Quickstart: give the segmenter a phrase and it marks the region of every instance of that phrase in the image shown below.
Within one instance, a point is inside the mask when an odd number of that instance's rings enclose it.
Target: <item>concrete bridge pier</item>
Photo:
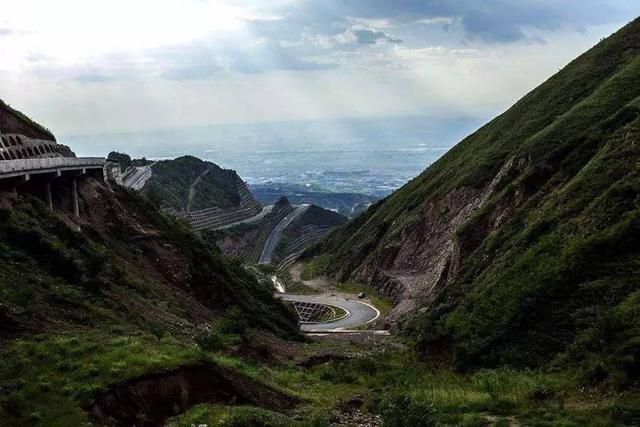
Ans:
[[[52,213],[53,211],[53,202],[52,197],[51,184],[50,180],[46,180],[45,183],[45,191],[46,201],[51,211]]]
[[[80,218],[79,209],[78,197],[77,186],[77,181],[76,177],[72,177],[72,200],[75,218],[78,219]]]

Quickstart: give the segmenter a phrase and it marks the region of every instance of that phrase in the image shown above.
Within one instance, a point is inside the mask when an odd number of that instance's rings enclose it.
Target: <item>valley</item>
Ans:
[[[324,168],[336,151],[311,151],[319,166],[300,175],[299,164],[274,150],[245,159],[265,169],[284,167],[291,180],[261,180],[191,155],[151,160],[113,151],[106,157],[78,157],[44,127],[0,101],[0,426],[205,426],[236,427],[609,426],[640,426],[640,22],[639,18],[587,51],[487,124],[428,162],[406,150],[390,160],[393,170],[369,172]],[[374,143],[396,130],[366,120],[371,150],[358,138],[348,141],[365,160],[381,156]],[[334,163],[353,165],[352,152]],[[295,132],[309,132],[302,123]],[[385,43],[401,44],[386,36]]]

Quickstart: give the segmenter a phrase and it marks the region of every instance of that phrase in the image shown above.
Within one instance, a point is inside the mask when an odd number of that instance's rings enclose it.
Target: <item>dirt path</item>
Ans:
[[[189,191],[187,202],[186,211],[190,212],[193,199],[195,195],[195,190],[196,186],[200,183],[203,177],[207,175],[210,171],[210,169],[208,169],[198,176],[190,186]]]

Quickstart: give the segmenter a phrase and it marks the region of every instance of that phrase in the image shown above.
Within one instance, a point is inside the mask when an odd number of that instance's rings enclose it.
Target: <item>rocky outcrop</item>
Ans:
[[[426,202],[421,210],[419,221],[407,227],[405,231],[393,245],[386,248],[382,257],[359,268],[356,273],[357,280],[363,281],[376,289],[383,295],[393,299],[396,305],[389,317],[390,321],[398,320],[419,306],[424,306],[434,301],[442,289],[453,282],[458,276],[462,257],[473,250],[479,243],[508,219],[517,200],[505,200],[496,204],[485,212],[489,199],[493,196],[504,186],[505,180],[512,179],[517,170],[521,170],[526,162],[510,159],[503,166],[489,184],[480,190],[469,187],[458,188],[441,197],[431,199]],[[460,232],[473,220],[480,221],[467,232]]]

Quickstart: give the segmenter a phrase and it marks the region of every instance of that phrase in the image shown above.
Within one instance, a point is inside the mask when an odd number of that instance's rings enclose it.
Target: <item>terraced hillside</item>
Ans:
[[[298,258],[306,249],[319,241],[328,234],[331,230],[347,221],[347,218],[335,212],[327,210],[315,205],[311,205],[300,215],[293,220],[284,230],[281,238],[275,250],[272,263],[278,266],[279,269],[285,269],[294,263]]]
[[[155,205],[169,213],[185,220],[196,230],[221,228],[257,216],[264,210],[235,171],[223,169],[213,163],[204,161],[192,156],[186,156],[171,160],[152,162],[144,160],[132,160],[124,153],[110,153],[111,158],[126,164],[132,164],[125,174],[125,184],[146,194]]]
[[[211,208],[229,209],[236,208],[240,205],[240,196],[237,191],[239,177],[232,171],[223,169],[210,162],[206,162],[192,156],[186,156],[171,160],[157,161],[153,166],[153,175],[143,188],[143,192],[147,195],[162,208],[170,208],[182,212],[188,212]]]
[[[216,243],[223,253],[227,255],[231,255],[242,259],[247,262],[257,264],[265,244],[272,231],[293,209],[287,198],[280,198],[274,204],[270,211],[264,218],[250,224],[241,224],[211,233],[205,234],[205,238]]]
[[[459,366],[496,365],[535,366],[550,362],[575,364],[596,377],[631,383],[640,376],[640,311],[640,20],[636,20],[568,65],[504,113],[467,138],[411,182],[335,232],[320,246],[314,265],[339,281],[361,281],[395,299],[396,305],[392,315],[422,352],[444,356]]]
[[[276,201],[269,213],[261,220],[247,224],[242,224],[214,232],[205,234],[205,238],[217,244],[224,254],[230,255],[241,258],[246,262],[258,264],[268,239],[273,238],[272,234],[279,224],[287,222],[282,231],[277,238],[277,243],[273,245],[273,258],[271,263],[279,268],[284,268],[290,265],[310,246],[317,242],[337,226],[346,222],[346,218],[341,215],[314,205],[293,207],[286,198],[282,197]],[[298,208],[304,209],[302,213],[296,216],[289,222],[287,220],[288,215],[293,213]]]

